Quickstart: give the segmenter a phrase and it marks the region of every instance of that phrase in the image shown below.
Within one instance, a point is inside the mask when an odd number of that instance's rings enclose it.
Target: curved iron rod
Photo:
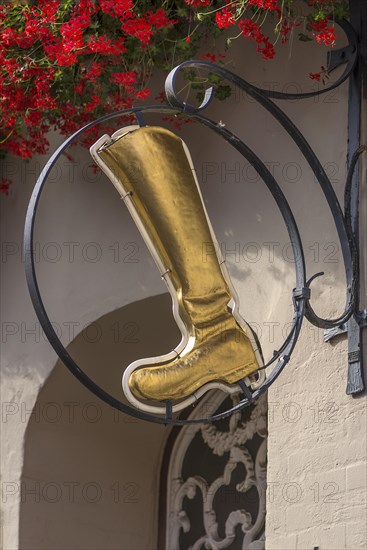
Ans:
[[[306,301],[305,316],[313,324],[321,328],[332,328],[346,322],[352,315],[357,306],[358,255],[353,236],[349,231],[340,205],[335,192],[323,167],[307,141],[295,125],[284,112],[268,98],[273,93],[259,89],[230,71],[222,67],[203,60],[191,60],[182,63],[171,71],[166,80],[165,90],[167,99],[172,106],[178,108],[192,116],[207,107],[214,95],[213,88],[207,95],[207,99],[197,108],[181,100],[175,88],[176,80],[179,72],[186,68],[204,69],[225,78],[239,88],[245,91],[267,110],[283,127],[299,148],[315,175],[330,208],[334,221],[340,242],[343,256],[346,277],[347,291],[345,310],[340,316],[334,319],[321,318],[315,313],[308,300]],[[320,92],[312,92],[312,95],[316,95]],[[355,63],[348,69],[351,71]],[[343,79],[347,77],[344,72]]]
[[[212,121],[204,118],[199,115],[193,115],[196,119],[218,133],[247,158],[252,161],[267,185],[277,203],[287,227],[295,253],[297,290],[293,293],[294,311],[293,325],[289,335],[279,350],[269,362],[267,366],[280,357],[277,364],[267,378],[258,389],[253,392],[251,399],[246,398],[234,407],[212,417],[194,420],[166,417],[160,417],[146,413],[125,404],[112,396],[95,383],[76,363],[62,344],[51,323],[44,305],[39,288],[35,266],[33,241],[35,220],[39,202],[43,188],[52,169],[58,159],[71,143],[77,139],[82,133],[102,122],[126,115],[139,113],[143,111],[162,113],[177,114],[177,109],[163,106],[149,106],[141,108],[134,108],[110,114],[90,123],[73,134],[59,147],[51,157],[42,171],[37,181],[30,200],[26,217],[24,236],[25,264],[26,278],[32,302],[43,330],[53,348],[63,363],[76,378],[87,388],[104,402],[120,411],[140,419],[146,420],[161,424],[175,424],[180,425],[196,423],[211,422],[228,416],[249,405],[252,399],[256,398],[266,391],[271,384],[279,375],[288,362],[298,338],[302,323],[307,298],[304,261],[301,242],[295,221],[289,206],[276,181],[261,160],[243,143],[235,136]]]
[[[348,40],[348,46],[351,52],[350,57],[346,63],[346,67],[342,74],[335,82],[316,91],[299,93],[289,93],[273,91],[255,87],[257,90],[274,99],[283,99],[287,100],[298,99],[302,99],[314,97],[318,95],[321,95],[339,87],[342,83],[348,79],[356,64],[358,55],[358,44],[356,32],[350,23],[346,20],[337,20],[335,21],[344,31]]]
[[[281,213],[287,228],[295,260],[296,282],[296,288],[301,291],[307,288],[305,263],[303,247],[295,219],[286,198],[274,177],[258,156],[243,142],[238,137],[222,126],[211,120],[198,114],[191,114],[191,117],[209,128],[218,134],[245,157],[252,165],[256,171],[261,177],[271,193]],[[293,325],[287,338],[281,347],[276,351],[271,359],[262,368],[266,368],[272,364],[282,353],[287,346],[298,321],[293,320]],[[294,303],[295,312],[296,308]],[[309,293],[305,293],[309,296]]]

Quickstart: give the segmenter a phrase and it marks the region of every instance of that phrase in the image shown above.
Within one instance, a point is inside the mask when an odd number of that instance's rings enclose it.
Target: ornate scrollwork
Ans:
[[[209,549],[214,550],[241,548],[245,550],[263,550],[265,546],[264,532],[265,518],[266,452],[266,417],[267,411],[266,400],[263,395],[252,408],[250,415],[240,411],[231,417],[226,431],[213,425],[203,425],[198,429],[190,432],[189,438],[184,427],[173,453],[174,460],[169,473],[167,528],[167,549],[172,550],[186,549],[195,550]],[[196,463],[190,459],[190,453],[196,453],[198,444],[205,455],[207,477],[201,472],[195,475]],[[192,532],[193,525],[191,518],[196,525],[201,523],[197,515],[198,506],[201,508],[202,522],[202,532]],[[213,457],[221,457],[221,474],[211,478],[212,461],[215,464],[215,471],[219,473],[218,459]],[[191,501],[196,501],[194,515],[190,506]],[[240,400],[238,396],[232,396],[234,404]]]

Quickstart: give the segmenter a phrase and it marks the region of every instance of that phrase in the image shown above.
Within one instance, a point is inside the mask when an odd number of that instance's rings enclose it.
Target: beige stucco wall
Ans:
[[[323,550],[363,549],[364,503],[363,494],[366,453],[365,424],[365,395],[356,400],[345,395],[347,363],[345,336],[331,345],[323,343],[322,332],[306,323],[291,362],[269,393],[269,456],[267,519],[267,549],[319,547]],[[73,150],[74,161],[62,159],[41,202],[36,234],[39,258],[38,269],[46,306],[65,344],[69,343],[89,324],[110,312],[139,300],[165,292],[165,288],[139,235],[112,186],[99,174],[95,176],[88,167],[90,161],[86,151]],[[292,316],[291,290],[294,285],[293,265],[288,238],[281,219],[265,187],[248,164],[226,144],[196,124],[185,128],[184,134],[191,149],[207,207],[241,301],[241,311],[258,332],[267,358],[282,343]],[[25,163],[12,159],[6,161],[5,170],[16,179],[10,196],[3,201],[3,232],[2,359],[2,422],[3,542],[5,550],[13,550],[19,547],[19,519],[24,450],[33,445],[26,431],[32,409],[45,382],[55,366],[56,357],[40,330],[27,293],[21,258],[22,231],[26,206],[39,169],[46,159],[41,158]],[[244,94],[235,94],[231,101],[211,107],[211,116],[224,123],[255,149],[279,181],[291,204],[303,237],[309,274],[325,270],[325,276],[314,283],[313,302],[319,313],[333,315],[343,310],[344,280],[340,249],[330,216],[312,173],[299,152],[277,123]],[[312,145],[332,179],[340,198],[345,178],[347,131],[347,88],[345,84],[336,91],[314,99],[281,103]],[[311,86],[306,74],[325,63],[323,53],[310,45],[294,44],[291,52],[285,51],[272,63],[261,63],[250,44],[234,50],[235,69],[252,82],[284,91],[303,91]],[[134,437],[135,452],[139,455],[141,442],[132,425],[123,423],[120,434],[122,440]],[[154,509],[141,520],[151,526],[150,536],[154,538]],[[133,533],[130,540],[121,538],[121,548],[137,548]],[[155,447],[155,465],[163,446],[163,436]],[[150,483],[148,476],[141,487],[144,492]],[[65,399],[62,389],[58,399]]]
[[[335,338],[331,343],[323,344],[323,332],[306,323],[287,376],[280,377],[268,392],[269,410],[268,475],[267,504],[267,549],[276,550],[317,548],[332,550],[344,549],[353,550],[365,548],[367,537],[366,508],[366,493],[367,451],[366,434],[367,428],[366,393],[353,397],[346,395],[347,355],[346,335]],[[347,104],[345,88],[333,106],[324,105],[325,113],[317,115],[317,108],[312,119],[322,121],[325,146],[333,148],[329,153],[339,174],[343,171],[345,145],[339,144],[335,138]],[[360,200],[361,226],[361,309],[366,309],[366,166],[364,157],[360,164],[361,195]],[[320,303],[320,314],[327,316],[333,309],[335,296],[334,281],[339,281],[337,265],[327,262],[330,258],[324,257],[324,262],[320,256],[319,270],[330,274],[329,285],[322,286],[322,296],[327,299]],[[366,143],[366,97],[362,106],[362,143]],[[321,230],[320,237],[320,250],[325,249],[330,245]],[[364,352],[364,378],[366,381],[366,334],[365,330],[362,345]],[[342,176],[333,184],[338,192],[342,191],[344,180]],[[317,209],[309,214],[312,221],[317,217]],[[312,144],[317,143],[314,134],[310,140]],[[325,158],[320,148],[320,158]]]

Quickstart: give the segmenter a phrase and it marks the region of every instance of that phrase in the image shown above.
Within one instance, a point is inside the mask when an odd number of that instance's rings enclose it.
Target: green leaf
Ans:
[[[334,17],[337,19],[348,19],[349,17],[349,9],[348,4],[347,2],[343,2],[341,3],[335,3],[333,7],[334,13]]]
[[[223,81],[223,77],[214,73],[209,73],[208,75],[208,79],[211,83],[216,84],[218,84]]]
[[[96,29],[100,27],[100,24],[98,20],[95,20],[91,22],[88,28],[89,29]]]
[[[54,80],[60,80],[63,76],[63,71],[59,69],[55,74],[54,76]]]
[[[203,88],[203,83],[195,82],[191,82],[190,87],[193,89],[202,90]]]
[[[299,40],[303,42],[308,42],[312,41],[312,38],[307,35],[303,33],[299,33],[298,36]]]
[[[176,13],[178,17],[186,18],[188,14],[188,9],[187,11],[186,7],[177,7],[176,9]]]
[[[215,90],[215,94],[214,94],[216,98],[222,101],[226,99],[231,96],[232,91],[230,86],[228,85],[219,85]]]
[[[313,17],[315,21],[324,20],[326,16],[326,14],[324,10],[320,10],[314,14]]]

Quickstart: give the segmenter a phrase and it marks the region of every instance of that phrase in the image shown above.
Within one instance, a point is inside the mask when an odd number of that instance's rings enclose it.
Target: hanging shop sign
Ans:
[[[358,199],[358,176],[355,169],[360,155],[365,148],[359,147],[349,158],[349,167],[345,188],[345,208],[343,212],[329,179],[319,160],[297,127],[272,99],[299,99],[311,97],[337,87],[354,73],[358,57],[356,36],[349,23],[340,22],[349,40],[348,47],[333,52],[329,57],[329,72],[342,64],[346,64],[343,74],[334,84],[321,90],[302,94],[288,94],[259,89],[223,67],[204,61],[188,61],[173,69],[166,81],[166,95],[170,106],[151,106],[134,108],[105,116],[79,130],[59,147],[41,173],[30,201],[26,220],[24,249],[30,251],[25,258],[26,276],[33,304],[46,336],[65,365],[91,391],[116,409],[142,419],[160,423],[181,424],[213,421],[229,415],[248,405],[266,391],[288,363],[297,341],[304,316],[314,325],[329,331],[338,331],[343,326],[349,326],[349,361],[347,393],[355,394],[364,390],[360,352],[359,330],[366,324],[366,314],[359,310],[358,210],[354,206]],[[38,202],[47,179],[58,158],[83,132],[98,124],[127,115],[135,115],[137,124],[120,129],[111,136],[105,134],[90,148],[93,159],[115,186],[136,224],[152,255],[172,297],[174,317],[183,338],[175,349],[162,356],[137,360],[127,367],[122,378],[122,388],[129,405],[113,397],[95,383],[70,356],[53,329],[45,309],[37,281],[33,251],[33,234]],[[189,150],[181,138],[163,127],[146,125],[143,114],[157,113],[190,117],[222,137],[249,162],[268,187],[283,218],[294,252],[296,285],[292,292],[294,313],[291,330],[281,346],[266,363],[256,336],[239,312],[239,303],[204,205]],[[221,122],[213,121],[202,114],[214,96],[213,87],[207,90],[202,104],[197,108],[181,100],[176,89],[177,77],[183,69],[207,71],[229,81],[233,85],[244,91],[266,109],[283,127],[296,144],[313,171],[330,208],[340,241],[345,267],[347,287],[346,305],[343,314],[335,319],[325,319],[318,316],[311,305],[311,282],[322,272],[307,278],[302,244],[294,215],[274,176],[256,154]],[[240,392],[241,397],[232,408],[209,417],[191,420],[179,417],[178,413],[195,402],[210,389],[218,389],[231,394]],[[209,243],[217,253],[203,262],[201,252],[203,242]]]

